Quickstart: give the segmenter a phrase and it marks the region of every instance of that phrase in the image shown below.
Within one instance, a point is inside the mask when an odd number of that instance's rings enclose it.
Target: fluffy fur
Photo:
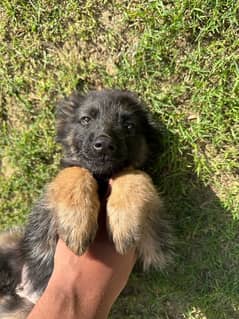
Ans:
[[[100,202],[106,195],[111,184],[111,191],[106,204],[108,232],[112,239],[118,252],[122,254],[134,245],[145,270],[151,266],[161,268],[170,260],[171,252],[171,235],[168,223],[164,220],[161,200],[147,171],[155,157],[160,151],[160,132],[152,120],[146,108],[132,93],[118,90],[105,90],[101,91],[93,91],[85,95],[75,92],[59,104],[57,111],[57,139],[63,146],[62,170],[45,189],[42,196],[32,211],[24,231],[5,233],[0,236],[0,318],[7,319],[13,318],[22,319],[26,317],[32,307],[44,290],[52,273],[54,253],[59,235],[75,253],[82,254],[94,239],[98,226],[97,222],[100,206]]]

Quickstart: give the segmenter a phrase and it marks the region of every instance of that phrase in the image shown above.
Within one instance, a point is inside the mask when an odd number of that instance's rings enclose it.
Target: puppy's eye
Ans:
[[[86,126],[90,123],[91,119],[91,118],[87,116],[82,116],[84,117],[81,117],[79,121],[81,125]]]
[[[131,130],[135,127],[134,123],[128,122],[129,123],[125,123],[125,127],[129,130]]]

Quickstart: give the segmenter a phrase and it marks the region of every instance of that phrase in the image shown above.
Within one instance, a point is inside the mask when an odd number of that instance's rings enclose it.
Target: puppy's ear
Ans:
[[[70,117],[74,116],[75,112],[76,109],[79,108],[81,103],[84,98],[84,95],[79,91],[74,91],[70,96],[66,97],[59,102],[56,111],[56,116],[57,120],[62,118]]]
[[[150,153],[151,157],[155,162],[155,158],[161,155],[164,151],[164,144],[163,140],[164,134],[164,129],[161,121],[155,116],[157,115],[152,114],[148,108],[146,106],[145,112],[145,116],[146,120],[144,124],[145,136]]]
[[[163,153],[164,149],[163,143],[163,139],[164,131],[163,126],[160,120],[156,118],[150,110],[150,109],[146,104],[137,94],[138,93],[128,91],[124,91],[124,95],[120,99],[127,104],[134,104],[138,106],[138,109],[142,116],[141,117],[142,121],[142,125],[147,143],[150,153],[152,159]]]
[[[76,118],[76,111],[80,106],[84,98],[84,96],[81,92],[77,91],[75,91],[69,96],[61,100],[58,104],[56,110],[56,122],[57,142],[61,142],[66,136],[69,131],[69,125],[73,124]]]

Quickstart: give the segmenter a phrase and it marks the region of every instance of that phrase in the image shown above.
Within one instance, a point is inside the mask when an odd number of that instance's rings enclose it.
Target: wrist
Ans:
[[[99,319],[106,319],[108,315],[114,300],[110,297],[106,291],[109,287],[102,281],[100,285],[98,280],[91,281],[88,277],[88,280],[84,280],[83,273],[81,278],[74,272],[69,272],[69,277],[64,275],[60,278],[58,274],[53,274],[50,280],[44,296],[48,303],[56,304],[59,308],[58,313],[61,313],[61,317],[70,318]]]
[[[61,295],[67,296],[72,295],[74,295],[77,291],[77,286],[80,279],[79,280],[79,275],[77,269],[71,269],[73,268],[69,265],[66,270],[66,271],[59,269],[54,269],[54,270],[48,284],[48,289],[54,290],[55,291]]]

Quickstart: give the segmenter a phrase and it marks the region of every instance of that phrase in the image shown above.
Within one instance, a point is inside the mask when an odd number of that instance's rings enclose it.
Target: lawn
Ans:
[[[133,272],[127,287],[113,307],[110,318],[159,319],[239,319],[239,177],[239,98],[239,2],[234,0],[112,1],[2,0],[0,4],[0,202],[0,227],[4,229],[24,222],[32,204],[38,198],[44,184],[55,175],[59,167],[60,149],[55,143],[54,109],[58,100],[77,86],[83,86],[85,90],[104,87],[126,88],[137,92],[150,108],[155,117],[163,125],[165,151],[154,166],[154,180],[162,194],[175,230],[176,240],[175,249],[177,254],[174,263],[163,272]]]

